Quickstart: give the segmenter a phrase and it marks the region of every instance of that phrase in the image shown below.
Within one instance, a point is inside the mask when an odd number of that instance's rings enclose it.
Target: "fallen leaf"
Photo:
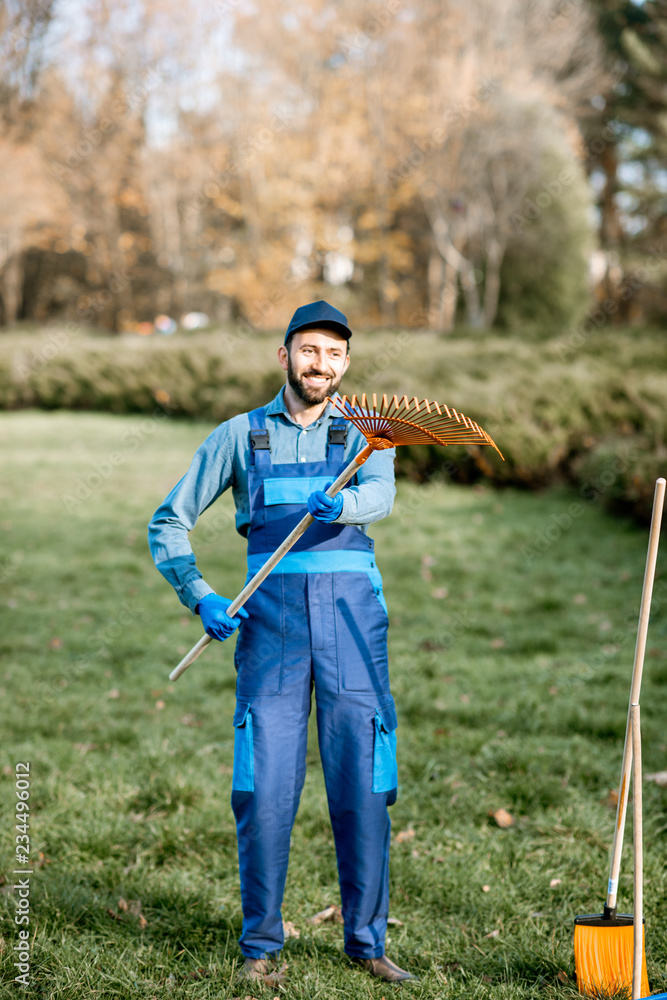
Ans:
[[[430,567],[435,564],[435,558],[431,555],[423,555],[421,558],[421,573],[422,579],[426,582],[432,582],[432,574],[430,570]]]
[[[667,771],[662,771],[656,772],[646,775],[645,780],[650,781],[656,783],[660,787],[667,787]]]
[[[193,714],[187,714],[182,716],[180,720],[183,725],[194,727],[200,727],[201,723]]]
[[[395,839],[396,843],[402,843],[410,840],[415,837],[415,830],[411,827],[398,833],[397,832]]]
[[[549,884],[551,889],[552,888],[556,887],[561,884],[561,879],[559,878],[552,878]]]
[[[144,914],[139,914],[139,925],[141,930],[145,929],[148,924],[148,922],[144,916],[142,915]]]
[[[162,710],[166,707],[166,703],[161,699],[156,701],[155,705],[155,709],[159,711]]]
[[[109,916],[113,919],[117,921],[121,921],[122,919],[123,918],[116,913],[110,908],[107,908],[106,911]]]
[[[59,649],[63,646],[63,642],[62,638],[58,637],[53,637],[48,641],[49,648],[54,649]]]
[[[420,852],[415,849],[414,848],[411,852],[412,857],[415,858],[419,858],[420,856]]]
[[[618,803],[618,789],[611,789],[608,794],[605,804],[611,808],[615,808]]]
[[[128,911],[128,905],[124,898],[120,898],[118,901],[117,907],[119,911],[126,912]]]
[[[499,934],[500,933],[499,929],[496,929],[484,936],[486,938],[496,938]]]
[[[557,977],[560,981],[564,983],[568,981],[568,974],[564,971],[562,970],[557,973]]]
[[[108,698],[113,699],[117,699],[120,697],[120,693],[118,689],[113,689],[108,692]]]
[[[10,765],[4,765],[2,769],[2,773],[5,775],[12,775],[14,772],[14,768]]]
[[[78,750],[83,753],[85,753],[98,748],[98,744],[82,742],[84,743],[73,743],[74,748]]]
[[[490,890],[490,885],[486,884],[482,886],[482,891],[486,893],[488,893]]]
[[[189,978],[196,980],[200,980],[205,978],[209,978],[212,974],[210,970],[201,967],[189,973]]]
[[[587,595],[580,593],[573,597],[573,603],[580,605],[584,604],[587,600]]]
[[[280,969],[262,977],[265,984],[271,986],[278,985],[285,980],[288,966],[288,962],[284,962]]]
[[[296,927],[292,921],[282,921],[284,936],[287,938],[291,937],[296,939],[300,938],[300,931]]]
[[[387,923],[390,925],[398,926],[402,926],[404,925],[402,921],[396,918],[388,918]]]
[[[444,587],[436,588],[432,591],[431,596],[435,599],[439,600],[446,599],[449,593],[448,589]]]
[[[340,907],[333,905],[329,905],[307,920],[311,925],[316,926],[327,921],[332,921],[338,923],[343,923],[342,911]]]
[[[558,687],[556,686],[551,686],[548,693],[551,695],[556,695],[558,692]]]
[[[505,647],[506,643],[504,639],[500,637],[498,637],[491,640],[490,644],[492,649],[499,649]]]
[[[141,914],[142,905],[140,900],[130,900],[127,905],[130,913],[135,917],[139,917]]]
[[[509,828],[514,824],[514,820],[511,814],[502,807],[494,812],[489,813],[500,828]]]
[[[471,699],[471,696],[467,693],[462,693],[460,696],[460,701],[464,704],[469,704]]]

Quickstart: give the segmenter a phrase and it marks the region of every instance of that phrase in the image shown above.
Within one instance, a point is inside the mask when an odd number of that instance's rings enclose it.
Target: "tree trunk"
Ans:
[[[485,327],[491,327],[495,321],[497,313],[500,288],[500,271],[505,249],[495,238],[489,240],[486,255],[486,270],[483,314]]]
[[[0,292],[3,302],[4,323],[9,326],[16,322],[18,318],[22,295],[23,273],[23,256],[20,251],[21,243],[21,235],[17,232],[5,234],[5,243],[0,248],[0,272],[2,276],[0,280]]]

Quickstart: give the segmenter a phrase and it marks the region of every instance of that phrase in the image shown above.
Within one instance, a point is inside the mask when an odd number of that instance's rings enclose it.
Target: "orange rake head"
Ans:
[[[374,449],[379,449],[402,445],[424,444],[453,445],[490,445],[504,458],[491,437],[476,423],[455,410],[444,405],[422,399],[421,403],[415,395],[410,401],[406,395],[400,399],[395,395],[390,399],[384,394],[379,405],[377,395],[372,395],[372,406],[364,393],[359,401],[357,395],[329,398],[330,402],[361,431]]]

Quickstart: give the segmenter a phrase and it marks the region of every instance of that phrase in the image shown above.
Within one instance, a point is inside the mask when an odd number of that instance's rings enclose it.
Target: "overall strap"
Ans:
[[[249,437],[251,449],[251,463],[260,466],[271,466],[271,458],[269,438],[269,433],[266,427],[266,419],[265,410],[262,406],[249,413],[250,430]]]
[[[330,421],[327,443],[327,461],[335,463],[339,465],[343,463],[344,459],[344,452],[349,426],[349,421],[343,417],[337,417]]]

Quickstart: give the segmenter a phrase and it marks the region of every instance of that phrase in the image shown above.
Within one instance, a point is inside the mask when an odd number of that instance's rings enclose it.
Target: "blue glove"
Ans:
[[[323,491],[318,490],[311,493],[308,498],[307,505],[308,510],[311,515],[318,520],[325,523],[330,523],[336,520],[342,512],[343,506],[343,497],[341,492],[337,493],[335,497],[330,497]],[[333,484],[329,483],[327,489]]]
[[[239,617],[230,618],[226,612],[232,601],[214,593],[209,593],[197,605],[195,610],[201,617],[204,628],[207,634],[220,641],[224,641],[241,625],[241,617],[245,618],[249,617],[247,612],[242,606],[237,613]]]

